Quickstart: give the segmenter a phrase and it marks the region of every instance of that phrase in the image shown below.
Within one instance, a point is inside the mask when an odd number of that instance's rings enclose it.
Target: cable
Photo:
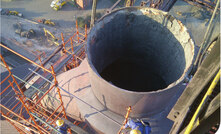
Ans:
[[[200,57],[201,59],[203,49],[204,49],[206,43],[206,39],[208,35],[208,33],[209,31],[214,18],[217,10],[220,3],[220,0],[218,0],[216,4],[216,6],[213,13],[208,26],[202,42],[200,48],[200,49],[197,55],[196,60],[195,60],[193,69],[195,69],[191,72],[195,73],[198,67],[199,61]]]
[[[118,125],[121,126],[121,123],[120,123],[106,115],[96,108],[83,100],[72,94],[61,87],[57,85],[57,87],[58,87],[66,93],[77,99],[85,104],[89,106],[99,113],[112,121]],[[29,70],[41,77],[43,79],[52,84],[54,84],[54,83],[46,79],[46,78],[34,71],[29,68]]]

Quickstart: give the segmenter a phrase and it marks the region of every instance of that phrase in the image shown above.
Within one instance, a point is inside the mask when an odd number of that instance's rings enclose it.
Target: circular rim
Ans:
[[[138,92],[125,89],[122,88],[108,82],[99,75],[101,74],[99,74],[94,66],[91,61],[91,56],[89,52],[89,44],[88,46],[89,38],[91,37],[90,33],[87,39],[86,52],[87,55],[86,58],[90,68],[91,68],[98,77],[100,79],[104,82],[109,84],[111,86],[115,88],[117,88],[121,90],[122,91],[130,93],[143,94],[152,94],[157,92],[158,93],[163,92],[170,88],[179,84],[182,83],[187,74],[189,74],[191,70],[196,56],[195,51],[195,44],[193,40],[192,41],[192,37],[188,31],[189,30],[186,30],[187,34],[190,36],[190,40],[192,49],[192,56],[193,54],[191,61],[192,61],[190,65],[184,69],[183,74],[177,80],[170,84],[165,88],[156,90],[157,91],[142,92]],[[160,13],[162,13],[164,15],[168,15],[168,13],[163,11],[151,8],[143,7],[123,7],[125,8],[120,8],[113,11],[112,12],[105,15],[101,17],[97,23],[99,23],[106,17],[108,17],[113,14],[119,11],[127,9],[127,10],[131,10],[133,11],[143,9],[148,9],[150,11],[154,11]],[[96,28],[96,23],[95,25],[90,31],[90,32]],[[181,23],[183,27],[187,29],[183,24]],[[174,16],[170,15],[172,17],[177,20]]]

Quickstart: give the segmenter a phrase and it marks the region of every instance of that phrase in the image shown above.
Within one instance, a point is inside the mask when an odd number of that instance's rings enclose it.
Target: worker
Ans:
[[[57,130],[62,134],[67,134],[68,126],[63,122],[65,121],[60,119],[56,121],[56,124],[58,128]]]
[[[125,124],[124,128],[128,128],[128,127],[132,129],[130,132],[130,134],[150,134],[151,132],[151,128],[148,122],[144,122],[141,120],[140,120],[137,122],[135,122],[131,119],[130,118],[126,124]]]

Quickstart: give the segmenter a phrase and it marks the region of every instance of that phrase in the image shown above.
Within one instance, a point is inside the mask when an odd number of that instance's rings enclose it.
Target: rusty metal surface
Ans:
[[[144,117],[148,115],[152,115],[161,112],[166,108],[172,97],[176,95],[176,93],[179,89],[185,76],[189,72],[195,55],[194,52],[194,45],[188,33],[186,28],[182,24],[182,23],[171,16],[163,12],[153,9],[147,8],[143,8],[132,7],[128,8],[124,8],[113,12],[105,17],[99,22],[95,26],[91,31],[88,39],[87,50],[87,59],[89,63],[89,71],[91,84],[93,92],[99,101],[109,109],[112,111],[122,115],[128,106],[132,106],[133,111],[131,113],[131,117]],[[184,66],[183,73],[175,80],[172,83],[168,82],[168,87],[154,91],[146,92],[145,91],[141,92],[131,91],[120,88],[112,84],[105,80],[101,77],[100,73],[104,67],[111,63],[118,58],[119,54],[119,50],[116,46],[112,48],[106,44],[113,40],[118,40],[119,38],[112,38],[104,37],[110,34],[112,35],[108,37],[119,36],[123,36],[120,31],[120,27],[113,27],[119,25],[133,25],[133,20],[127,19],[128,23],[119,22],[119,24],[112,24],[110,23],[114,17],[121,13],[125,13],[132,16],[135,15],[146,15],[147,19],[149,17],[155,21],[155,22],[167,27],[173,35],[168,37],[172,39],[174,35],[184,49],[179,51],[185,51],[184,56],[186,60]],[[99,35],[97,31],[105,28],[107,23],[113,26],[107,31],[102,31],[102,37],[96,37]],[[142,29],[144,30],[140,33],[145,32],[151,32],[144,26],[143,28],[140,24],[140,27],[134,28],[138,31]],[[142,21],[138,24],[145,22],[149,24],[155,23],[153,22],[146,22],[145,17],[139,20]],[[140,40],[144,39],[149,37],[143,37],[137,32],[136,34]],[[110,33],[111,29],[116,29],[117,33]],[[181,30],[175,31],[171,30],[175,27]],[[158,40],[161,36],[156,39],[153,34],[153,40]],[[120,48],[124,46],[116,43],[120,42],[115,42]],[[103,42],[102,41],[104,38],[109,39]],[[107,55],[112,55],[109,57],[115,57],[109,59]],[[164,47],[160,48],[160,46],[157,51],[161,49],[165,49]],[[155,25],[156,32],[159,29],[157,29]],[[94,63],[99,64],[101,65],[95,65]],[[125,33],[123,34],[128,34],[129,32]],[[167,57],[165,54],[163,57]],[[163,35],[162,37],[168,34]],[[108,48],[108,51],[105,50]],[[124,19],[123,17],[120,19]],[[120,35],[113,35],[118,34]],[[166,40],[163,41],[167,42]]]

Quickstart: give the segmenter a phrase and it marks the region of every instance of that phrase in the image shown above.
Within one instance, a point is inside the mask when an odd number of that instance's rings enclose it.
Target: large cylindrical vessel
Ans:
[[[91,30],[87,42],[87,58],[89,66],[89,70],[90,80],[93,92],[97,99],[110,110],[122,115],[125,114],[126,108],[131,105],[132,107],[131,117],[143,117],[161,112],[168,104],[170,100],[176,93],[186,76],[190,71],[195,55],[195,46],[185,26],[179,21],[172,16],[165,12],[150,8],[130,7],[117,10],[107,15],[98,22]]]

